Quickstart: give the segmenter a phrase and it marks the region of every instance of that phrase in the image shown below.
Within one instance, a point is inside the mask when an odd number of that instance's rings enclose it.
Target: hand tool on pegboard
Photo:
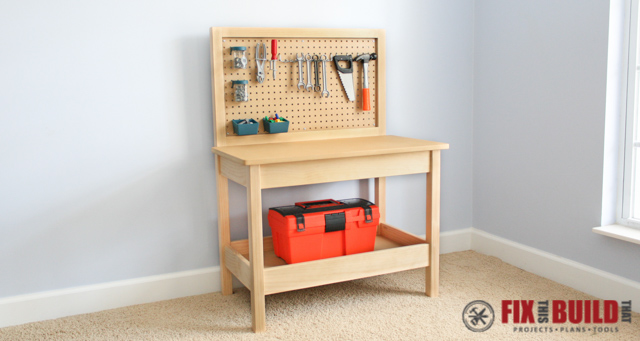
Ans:
[[[277,56],[277,40],[273,39],[271,42],[271,53],[272,55],[270,65],[272,70],[273,76],[273,80],[276,80],[276,63],[278,59]]]
[[[363,62],[363,78],[362,101],[362,105],[363,111],[371,111],[370,102],[370,91],[368,83],[368,65],[370,60],[376,60],[378,56],[374,53],[370,54],[364,54],[357,56],[355,60],[356,62],[361,61]]]
[[[320,97],[329,97],[330,94],[328,90],[327,89],[326,70],[326,62],[328,59],[326,55],[322,55],[320,60],[322,61],[322,67],[323,87],[323,91]]]
[[[313,87],[311,79],[312,78],[311,71],[311,64],[312,58],[310,54],[307,54],[306,58],[307,72],[307,80],[306,89],[307,91],[311,91]]]
[[[304,54],[300,54],[300,56],[299,57],[297,52],[296,54],[296,59],[298,63],[299,76],[299,80],[298,85],[297,84],[298,89],[304,89],[305,83],[304,85],[303,74],[303,68]]]
[[[257,43],[256,48],[256,55],[257,73],[256,77],[258,82],[263,83],[265,79],[265,72],[264,67],[265,65],[267,52],[266,51],[266,44],[262,43]]]
[[[353,60],[351,55],[337,55],[333,57],[333,59],[340,79],[344,89],[349,101],[355,101],[355,91],[353,79]],[[339,63],[341,61],[346,61],[349,63],[348,68],[342,68]]]
[[[319,75],[319,65],[320,61],[319,56],[314,54],[313,59],[314,64],[315,80],[314,91],[316,92],[320,92],[321,90]]]

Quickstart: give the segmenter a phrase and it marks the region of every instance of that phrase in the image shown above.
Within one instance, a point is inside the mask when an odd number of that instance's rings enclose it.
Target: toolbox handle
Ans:
[[[299,202],[295,203],[295,206],[298,206],[303,208],[304,209],[308,209],[321,206],[333,206],[344,205],[344,203],[331,199],[325,199],[323,200],[311,201],[303,202]]]

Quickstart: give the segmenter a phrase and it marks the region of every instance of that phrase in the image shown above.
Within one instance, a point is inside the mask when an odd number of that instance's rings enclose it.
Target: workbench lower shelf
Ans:
[[[264,289],[266,295],[346,281],[429,266],[429,245],[425,240],[384,223],[379,224],[374,251],[293,264],[287,264],[281,259],[274,255],[272,237],[265,237],[263,241],[264,263]],[[248,240],[239,240],[233,242],[225,248],[225,263],[230,272],[242,282],[247,288],[251,288],[251,271],[249,259],[249,245]]]

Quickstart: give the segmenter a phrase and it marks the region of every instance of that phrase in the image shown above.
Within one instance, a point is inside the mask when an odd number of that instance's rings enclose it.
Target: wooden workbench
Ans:
[[[374,41],[378,55],[384,56],[384,32],[379,30],[254,29],[244,28],[212,28],[211,32],[214,111],[214,126],[216,146],[211,149],[216,155],[216,170],[218,197],[218,221],[222,291],[224,295],[232,294],[232,274],[251,291],[252,329],[257,332],[265,330],[265,295],[424,267],[426,271],[425,293],[432,297],[438,296],[440,183],[440,151],[450,147],[445,143],[385,135],[384,88],[384,64],[379,62],[374,69],[378,85],[373,97],[378,106],[374,109],[375,125],[344,129],[323,130],[317,127],[300,128],[300,131],[274,135],[233,136],[228,132],[229,122],[226,109],[233,105],[226,102],[226,92],[230,91],[223,70],[224,52],[223,43],[228,39],[242,40],[247,37],[273,37],[277,38],[312,37],[332,39],[350,37]],[[371,178],[375,179],[375,202],[381,212],[374,251],[338,257],[286,265],[283,260],[275,256],[271,237],[263,237],[262,189]],[[386,224],[386,177],[422,173],[427,176],[426,240]],[[247,188],[248,221],[249,231],[247,240],[230,241],[228,179]]]

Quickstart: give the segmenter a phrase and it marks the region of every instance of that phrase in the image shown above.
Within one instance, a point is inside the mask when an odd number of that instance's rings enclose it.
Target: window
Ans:
[[[603,198],[601,226],[591,229],[595,233],[633,243],[640,244],[640,95],[640,46],[638,42],[640,38],[638,21],[640,0],[610,0],[610,7],[608,64],[607,78],[607,105],[605,119],[605,132],[603,168]]]
[[[623,57],[625,59],[626,77],[623,77],[623,84],[626,84],[626,91],[623,89],[626,100],[623,106],[622,131],[622,155],[621,194],[618,218],[618,223],[629,226],[640,227],[640,120],[639,116],[640,98],[640,57],[638,40],[639,36],[638,31],[638,7],[640,0],[631,0],[626,2],[626,13],[625,20],[626,24],[625,51]]]

